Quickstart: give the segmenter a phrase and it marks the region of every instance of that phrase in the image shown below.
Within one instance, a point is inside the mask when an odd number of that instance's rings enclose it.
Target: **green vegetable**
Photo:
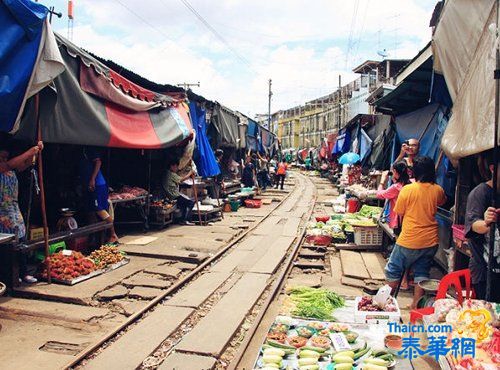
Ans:
[[[319,352],[310,350],[301,350],[299,353],[299,358],[314,358],[318,359],[319,358],[321,354]]]
[[[301,348],[301,351],[305,351],[306,350],[317,352],[317,353],[322,354],[326,352],[326,349],[324,348],[310,346],[306,346]]]
[[[318,358],[300,358],[298,361],[299,367],[301,366],[310,365],[314,365],[318,364]]]
[[[326,289],[318,289],[307,287],[294,287],[289,292],[292,301],[296,303],[296,307],[292,312],[293,315],[304,317],[316,318],[322,320],[336,320],[332,315],[332,311],[336,308],[343,307],[345,303],[345,300],[337,294]]]
[[[376,217],[378,218],[382,212],[382,208],[380,207],[375,206],[363,205],[361,209],[357,213],[358,215],[369,218]]]
[[[356,353],[355,354],[353,359],[356,360],[362,357],[368,353],[370,349],[371,348],[367,347],[366,348]]]

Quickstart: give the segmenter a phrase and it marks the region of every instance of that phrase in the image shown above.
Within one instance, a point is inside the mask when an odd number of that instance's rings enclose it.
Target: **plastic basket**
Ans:
[[[383,233],[382,229],[377,226],[353,226],[354,232],[354,243],[359,246],[382,246]]]
[[[452,224],[453,236],[454,238],[461,241],[465,241],[465,226],[463,225],[454,224],[453,226]]]
[[[252,200],[248,199],[244,201],[245,205],[245,207],[250,208],[260,208],[262,205],[262,201],[260,200],[254,199]]]
[[[231,210],[234,212],[238,211],[238,210],[240,206],[240,202],[237,200],[231,200],[230,203]]]
[[[317,246],[326,246],[330,245],[332,241],[332,237],[331,236],[323,235],[318,235],[320,236],[314,235],[308,235],[307,234],[306,239],[307,242]]]

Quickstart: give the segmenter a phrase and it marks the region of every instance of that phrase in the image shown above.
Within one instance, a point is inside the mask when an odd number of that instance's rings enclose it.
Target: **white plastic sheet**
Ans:
[[[495,85],[493,75],[495,67],[495,36],[488,30],[488,26],[496,21],[496,8],[494,0],[471,1],[467,0],[447,0],[433,38],[434,69],[444,75],[448,88],[454,104],[451,118],[442,139],[441,146],[448,157],[453,160],[481,152],[494,146],[493,136],[494,126],[495,94]]]

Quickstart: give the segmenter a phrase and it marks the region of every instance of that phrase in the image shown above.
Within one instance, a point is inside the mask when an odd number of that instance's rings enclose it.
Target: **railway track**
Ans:
[[[168,364],[177,361],[199,361],[215,368],[236,368],[245,350],[269,305],[280,291],[291,268],[302,240],[303,230],[300,224],[309,219],[315,194],[312,182],[304,176],[295,174],[295,187],[280,202],[278,206],[255,225],[242,234],[213,256],[201,263],[197,268],[177,282],[139,311],[80,353],[64,367],[70,369],[138,368],[147,369],[169,369]],[[211,342],[201,343],[192,339],[197,337],[196,333],[210,327],[212,317],[214,325],[220,321],[225,332]],[[198,302],[194,303],[178,298],[189,294],[189,289],[214,280],[213,289],[206,297],[190,297]],[[145,344],[140,348],[128,348],[127,342],[137,345],[145,335]],[[228,301],[237,305],[225,315],[224,307]],[[269,234],[279,229],[285,234],[273,239]],[[160,332],[155,338],[155,328]],[[189,369],[198,368],[190,364]],[[252,257],[255,263],[250,267]],[[238,311],[244,314],[237,316]],[[217,279],[222,280],[218,285]],[[291,229],[295,229],[292,236]]]

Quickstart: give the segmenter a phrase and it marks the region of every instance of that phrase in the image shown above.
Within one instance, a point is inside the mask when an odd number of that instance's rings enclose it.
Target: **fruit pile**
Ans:
[[[82,254],[80,252],[72,251],[71,255],[64,255],[62,251],[49,256],[51,267],[51,278],[67,281],[70,281],[80,276],[86,275],[96,270],[96,267],[93,261],[87,258]],[[43,270],[41,274],[42,278],[47,278],[47,260],[45,260],[43,266]]]
[[[89,257],[92,261],[93,260],[98,269],[101,269],[114,264],[122,261],[125,257],[125,253],[120,251],[114,246],[108,245],[104,245],[100,248],[92,252]]]

